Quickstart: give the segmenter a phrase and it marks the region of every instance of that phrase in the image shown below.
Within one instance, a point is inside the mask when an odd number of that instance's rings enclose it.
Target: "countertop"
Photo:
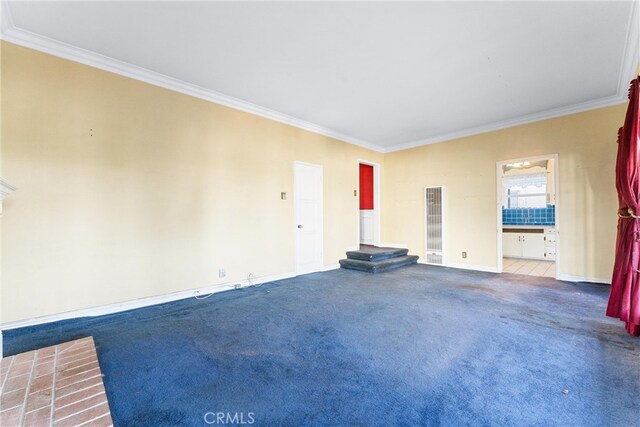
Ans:
[[[544,225],[526,224],[523,224],[519,225],[503,225],[502,228],[505,229],[540,229],[551,228],[555,228],[555,225]]]

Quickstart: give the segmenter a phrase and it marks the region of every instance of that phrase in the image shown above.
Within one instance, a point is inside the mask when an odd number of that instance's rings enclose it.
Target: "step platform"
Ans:
[[[347,251],[347,258],[339,261],[341,268],[350,269],[373,273],[377,273],[416,263],[419,258],[418,256],[408,255],[408,249],[388,248],[362,245],[359,251]]]
[[[355,251],[349,251],[346,253],[348,259],[353,259],[357,260],[370,261],[372,262],[396,257],[405,256],[408,254],[408,249],[387,248],[363,245],[362,249]]]

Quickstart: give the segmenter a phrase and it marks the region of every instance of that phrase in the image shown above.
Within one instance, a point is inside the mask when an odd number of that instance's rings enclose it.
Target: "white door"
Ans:
[[[377,240],[376,235],[378,211],[377,212],[376,188],[377,184],[376,175],[378,174],[376,165],[363,162],[359,162],[359,216],[360,238],[360,244],[375,245]]]
[[[360,210],[360,243],[365,244],[374,245],[374,221],[375,211],[371,210]]]
[[[294,166],[295,170],[294,178],[295,182],[294,197],[295,202],[296,264],[296,274],[299,275],[322,270],[323,264],[323,203],[322,166],[296,162]]]

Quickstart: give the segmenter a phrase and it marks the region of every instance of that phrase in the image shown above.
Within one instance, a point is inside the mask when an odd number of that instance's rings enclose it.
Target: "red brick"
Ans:
[[[7,364],[3,364],[1,368],[0,369],[0,381],[4,381],[4,380],[8,373],[12,364],[8,363]]]
[[[54,365],[53,361],[50,362],[36,365],[34,368],[33,372],[33,376],[37,378],[44,375],[51,374],[54,372]]]
[[[103,416],[88,423],[83,425],[83,427],[108,427],[113,426],[113,423],[110,414],[107,414]]]
[[[59,381],[61,382],[64,380],[70,380],[74,377],[95,369],[99,367],[98,362],[96,361],[91,363],[83,365],[79,367],[74,368],[62,371],[57,371],[56,380],[56,387],[60,386],[59,385]]]
[[[52,401],[51,389],[45,390],[34,393],[27,396],[27,399],[25,411],[28,412],[41,408],[45,406],[50,406]]]
[[[93,348],[81,348],[76,351],[72,351],[58,355],[58,362],[66,362],[77,359],[89,356],[94,356],[95,358],[96,353]]]
[[[56,409],[61,408],[83,399],[105,392],[102,382],[99,382],[89,387],[84,388],[74,392],[58,397],[56,395],[55,405]]]
[[[0,360],[0,369],[3,370],[7,369],[11,364],[14,358],[14,356],[8,356],[1,359]]]
[[[3,368],[0,372],[0,388],[7,378],[9,370],[9,367],[5,367],[7,368]]]
[[[9,409],[23,404],[25,395],[26,393],[26,389],[19,389],[11,392],[3,393],[0,399],[0,408],[5,409]]]
[[[70,341],[63,343],[56,345],[58,353],[67,350],[75,345],[76,345],[76,341]]]
[[[97,361],[95,355],[90,355],[80,358],[66,362],[61,363],[59,362],[56,367],[57,372],[69,370]]]
[[[92,336],[82,339],[5,358],[0,361],[0,371],[6,380],[0,399],[0,409],[4,409],[0,414],[0,426],[7,427],[22,425],[31,426],[48,426],[53,425],[51,418],[52,399],[55,388],[55,418],[62,418],[62,422],[55,425],[113,426]],[[0,374],[0,382],[4,378]],[[27,384],[30,378],[31,384]]]
[[[46,406],[34,411],[26,412],[23,424],[25,426],[51,426],[51,406]]]
[[[20,426],[20,419],[22,415],[23,411],[21,406],[10,409],[4,410],[0,413],[0,426],[7,427]]]
[[[83,344],[87,343],[91,345],[93,347],[95,347],[94,341],[92,336],[86,336],[88,337],[81,338],[77,340],[78,345],[79,344]]]
[[[36,357],[35,362],[35,366],[41,365],[42,364],[53,363],[55,360],[55,355],[51,355],[53,356],[40,357]]]
[[[52,388],[53,384],[53,374],[48,374],[36,378],[32,378],[29,393],[33,393],[44,390]]]
[[[49,357],[53,357],[55,354],[55,346],[52,346],[48,347],[36,350],[36,355],[37,359],[43,359]]]
[[[92,386],[98,384],[102,384],[102,377],[99,370],[88,372],[94,377],[88,377],[60,388],[57,384],[55,394],[57,399],[67,395],[81,390]]]
[[[94,345],[90,342],[86,342],[82,343],[75,343],[72,345],[68,346],[64,346],[62,345],[58,347],[58,351],[59,355],[63,355],[74,352],[85,351],[85,350],[94,348]]]
[[[54,419],[60,419],[74,414],[95,406],[102,403],[108,402],[106,396],[103,391],[102,393],[89,397],[85,398],[74,403],[60,408],[56,404],[56,408],[54,414]]]
[[[28,374],[23,374],[23,375],[12,377],[7,379],[4,386],[2,390],[4,394],[5,393],[15,390],[26,388],[29,383],[30,375]]]
[[[28,352],[22,353],[15,355],[14,363],[16,364],[25,363],[33,361],[35,355],[35,351],[30,351]]]
[[[76,426],[103,416],[110,413],[108,404],[106,402],[104,403],[84,411],[63,419],[58,419],[54,417],[54,422],[57,426],[61,427],[70,426],[68,427]]]
[[[25,374],[30,374],[32,369],[32,363],[24,363],[20,364],[14,364],[11,368],[8,374],[9,378],[22,375]]]

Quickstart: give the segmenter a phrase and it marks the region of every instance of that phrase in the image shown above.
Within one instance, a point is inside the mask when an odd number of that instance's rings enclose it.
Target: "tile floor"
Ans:
[[[99,366],[93,338],[87,337],[81,339],[4,358],[0,361],[0,427],[24,426],[112,426],[112,421]]]
[[[510,273],[519,274],[542,277],[547,277],[556,278],[556,269],[555,262],[551,261],[534,260],[514,258],[503,258],[503,272]]]

